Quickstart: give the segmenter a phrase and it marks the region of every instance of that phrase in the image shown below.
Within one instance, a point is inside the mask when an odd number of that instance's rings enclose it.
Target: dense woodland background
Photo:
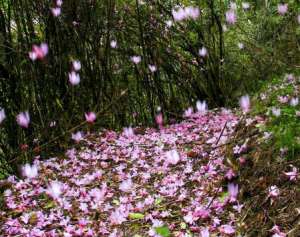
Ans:
[[[19,164],[29,161],[33,155],[41,155],[59,152],[70,142],[70,132],[79,128],[85,131],[106,128],[120,129],[125,126],[152,125],[159,105],[166,121],[180,118],[183,110],[198,100],[206,100],[210,108],[217,107],[234,107],[242,94],[255,92],[266,81],[274,76],[297,71],[300,66],[300,30],[297,18],[300,9],[299,1],[289,0],[289,12],[284,15],[277,14],[277,5],[282,1],[248,1],[251,7],[247,11],[241,7],[241,1],[237,0],[237,23],[233,25],[226,24],[225,15],[231,4],[226,0],[219,1],[205,0],[190,1],[156,0],[64,0],[61,15],[55,18],[50,10],[55,6],[55,1],[41,0],[0,0],[0,107],[5,109],[7,118],[0,126],[0,178],[16,171]],[[172,10],[176,6],[190,5],[199,7],[201,11],[200,17],[195,20],[173,21]],[[33,61],[29,59],[28,54],[34,44],[39,44],[45,41],[49,46],[49,53],[45,59]],[[82,65],[80,85],[75,86],[70,85],[68,77],[72,60],[79,60]],[[28,129],[20,128],[16,122],[16,116],[19,112],[29,110],[31,123]],[[88,111],[96,111],[98,116],[96,123],[92,127],[84,123],[84,114]],[[209,54],[205,57],[200,57],[198,51],[203,47],[207,48]],[[141,56],[141,63],[135,64],[129,59],[136,55]],[[149,69],[149,65],[155,65],[158,69],[153,73]],[[117,41],[117,47],[111,47],[111,41]]]

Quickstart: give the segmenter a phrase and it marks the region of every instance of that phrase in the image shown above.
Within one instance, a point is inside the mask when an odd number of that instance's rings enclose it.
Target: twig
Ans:
[[[216,143],[217,146],[224,132],[227,125],[227,121],[228,123],[227,119],[222,130],[220,134]]]
[[[213,202],[217,197],[219,193],[220,188],[221,190],[221,184],[220,186],[221,182],[220,182],[218,189],[215,194],[214,196],[209,203],[206,208],[207,209],[209,209]]]

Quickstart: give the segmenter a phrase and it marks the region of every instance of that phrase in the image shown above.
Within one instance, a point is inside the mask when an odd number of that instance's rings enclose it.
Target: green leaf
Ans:
[[[170,236],[170,232],[167,226],[163,226],[159,227],[156,227],[155,229],[156,233],[162,236],[163,237],[168,237]]]
[[[50,201],[43,207],[46,209],[50,209],[56,206],[55,202],[54,201]]]
[[[143,219],[144,218],[144,214],[140,213],[129,213],[129,218],[132,219]]]
[[[113,204],[118,205],[121,203],[116,199],[115,198],[112,202]]]
[[[228,192],[223,192],[220,197],[221,198],[219,198],[221,202],[224,202],[226,198],[227,196],[228,198]]]
[[[163,200],[162,198],[157,198],[155,201],[155,205],[159,205]]]
[[[193,43],[197,41],[197,34],[194,32],[189,32],[188,37],[189,35],[189,38],[191,41]]]
[[[296,35],[300,35],[300,27],[297,27],[296,30]]]
[[[63,110],[63,107],[59,99],[57,98],[56,97],[56,102],[59,107],[59,108]]]
[[[185,222],[181,222],[180,225],[181,230],[182,229],[186,229],[187,225]]]

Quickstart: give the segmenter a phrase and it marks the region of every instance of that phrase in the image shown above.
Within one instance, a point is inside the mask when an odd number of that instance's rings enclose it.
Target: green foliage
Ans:
[[[283,149],[287,149],[288,153],[287,157],[291,159],[295,158],[297,154],[300,154],[300,118],[297,112],[300,111],[300,105],[293,106],[288,103],[290,102],[283,103],[279,101],[280,96],[287,96],[289,99],[298,97],[300,89],[300,83],[299,79],[296,75],[293,81],[289,81],[287,77],[283,80],[282,77],[276,77],[270,82],[265,83],[260,92],[255,99],[254,104],[253,114],[258,115],[265,114],[269,118],[265,128],[261,128],[267,132],[271,132],[273,136],[274,144],[277,150]],[[280,116],[276,116],[272,114],[272,108],[277,108],[281,110]],[[266,97],[265,99],[261,99],[262,95]]]
[[[146,5],[137,1],[96,1],[76,0],[64,1],[61,16],[54,18],[50,10],[54,5],[54,1],[8,0],[0,2],[0,106],[5,109],[7,118],[0,128],[0,160],[2,177],[17,170],[19,164],[30,161],[32,156],[63,152],[70,142],[70,135],[74,127],[85,131],[103,127],[120,129],[125,126],[143,124],[153,124],[157,106],[161,106],[165,119],[178,118],[185,108],[195,103],[198,99],[207,101],[210,107],[236,105],[237,99],[243,94],[259,89],[260,82],[289,70],[300,62],[299,54],[296,49],[298,45],[299,24],[295,20],[300,8],[293,0],[289,4],[289,13],[285,16],[279,16],[276,11],[277,1],[251,1],[252,8],[245,12],[241,7],[241,1],[236,1],[238,6],[238,22],[224,31],[225,20],[224,16],[231,1],[173,1],[147,1]],[[202,10],[199,19],[180,22],[172,21],[172,10],[179,3],[186,6],[197,6]],[[47,41],[50,51],[45,60],[32,62],[27,56],[33,44],[39,44]],[[68,81],[68,74],[71,69],[71,60],[80,60],[82,65],[80,86],[71,87]],[[29,129],[21,129],[15,122],[16,114],[27,109],[32,120]],[[90,111],[100,112],[98,118],[94,126],[78,126],[84,119],[84,113]],[[143,58],[139,65],[135,65],[129,60],[132,55],[139,55]],[[208,49],[208,57],[201,58],[197,52],[203,46]],[[159,68],[155,73],[151,73],[148,67],[151,63]],[[110,48],[111,40],[117,40],[117,48]],[[239,43],[245,44],[243,49],[237,48]],[[174,22],[172,26],[167,26],[166,21]],[[28,149],[21,149],[22,144],[28,145]],[[49,126],[55,120],[56,126]],[[119,96],[126,90],[125,96]]]
[[[163,226],[159,227],[155,227],[155,230],[157,234],[163,237],[168,237],[170,236],[170,232],[168,227],[166,226]]]
[[[140,213],[129,213],[129,218],[132,219],[143,219],[144,218],[144,214]]]

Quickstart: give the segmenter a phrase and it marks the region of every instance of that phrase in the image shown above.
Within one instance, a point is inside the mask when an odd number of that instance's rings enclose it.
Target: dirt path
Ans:
[[[1,236],[116,236],[186,236],[236,236],[235,223],[236,217],[242,207],[236,199],[238,188],[231,179],[235,176],[231,170],[223,163],[222,146],[231,134],[238,121],[236,116],[227,111],[220,112],[209,112],[204,115],[195,114],[180,123],[159,129],[127,129],[121,134],[111,131],[100,134],[94,134],[87,137],[74,148],[67,151],[65,158],[52,158],[46,161],[35,160],[35,166],[26,168],[28,178],[20,180],[10,176],[11,188],[5,191],[5,201],[7,208],[1,211],[0,228]],[[35,172],[34,167],[38,167],[38,173]]]

